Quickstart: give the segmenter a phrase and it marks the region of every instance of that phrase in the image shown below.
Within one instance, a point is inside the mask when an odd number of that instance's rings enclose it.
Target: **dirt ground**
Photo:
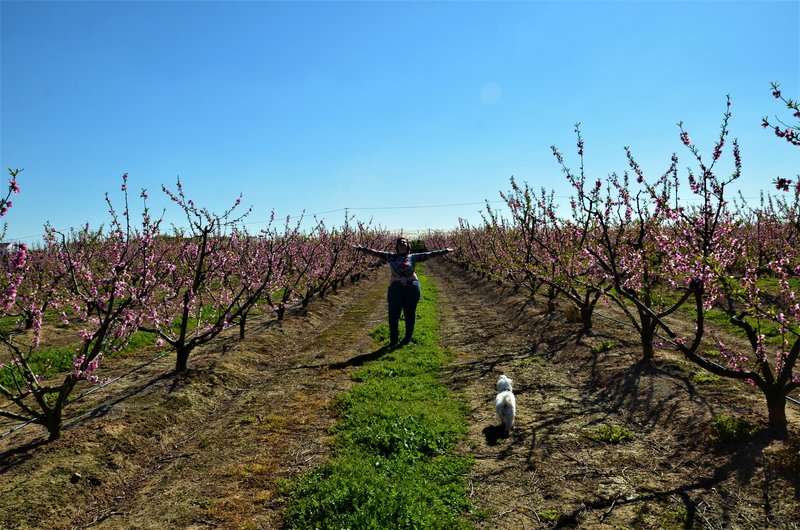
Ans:
[[[470,479],[476,504],[494,513],[485,528],[545,528],[549,526],[591,528],[797,528],[800,523],[800,483],[793,469],[765,468],[765,456],[790,450],[759,435],[729,448],[715,449],[708,441],[710,422],[719,413],[761,419],[767,410],[750,388],[730,380],[702,386],[693,383],[694,367],[667,351],[658,351],[656,362],[648,366],[638,362],[640,347],[630,328],[601,316],[614,316],[610,308],[598,307],[594,337],[578,338],[579,324],[567,322],[562,312],[545,314],[542,303],[529,302],[525,296],[470,276],[447,264],[431,265],[430,270],[438,282],[444,312],[443,341],[456,355],[447,375],[452,389],[463,392],[472,411],[471,432],[464,450],[477,458]],[[493,384],[501,372],[514,379],[519,414],[513,435],[508,440],[499,438],[493,407]],[[635,439],[621,444],[597,443],[589,437],[601,424],[622,427],[634,433]],[[592,354],[591,345],[612,339],[616,346],[608,352]],[[788,407],[789,420],[797,435],[798,411]]]
[[[796,475],[797,448],[770,442],[760,433],[730,447],[716,448],[708,442],[710,422],[719,412],[761,420],[766,408],[748,387],[734,382],[694,383],[695,368],[663,350],[652,365],[637,363],[638,345],[629,328],[598,316],[595,337],[578,338],[578,324],[568,322],[561,311],[546,315],[540,302],[467,274],[441,259],[426,263],[426,271],[440,290],[441,342],[455,354],[442,379],[470,406],[470,431],[460,450],[476,459],[468,482],[474,503],[489,516],[473,521],[478,528],[798,528],[800,517],[800,478]],[[170,355],[86,398],[75,407],[61,439],[46,445],[40,428],[32,425],[0,442],[0,528],[161,528],[281,528],[282,481],[319,465],[329,456],[329,428],[335,421],[330,401],[351,384],[350,373],[377,353],[369,332],[384,318],[387,271],[381,270],[288,316],[281,325],[269,317],[250,322],[246,339],[238,340],[235,330],[190,357],[190,372],[178,378],[170,374],[173,359]],[[503,439],[493,409],[494,383],[501,372],[513,378],[519,413],[513,435]],[[593,441],[590,434],[601,425],[624,427],[635,437],[619,445]],[[122,374],[154,355],[142,351],[141,356],[117,360],[105,375]],[[615,342],[611,351],[593,354],[590,347],[605,339]],[[796,437],[798,411],[790,406],[787,411]]]

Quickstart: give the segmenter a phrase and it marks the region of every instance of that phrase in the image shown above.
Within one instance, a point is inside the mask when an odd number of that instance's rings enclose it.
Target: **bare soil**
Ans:
[[[442,376],[447,385],[462,396],[470,411],[470,431],[460,450],[476,459],[469,480],[471,495],[482,516],[471,519],[478,528],[798,528],[800,517],[800,479],[797,473],[798,410],[788,406],[793,442],[771,443],[763,431],[721,449],[708,442],[711,420],[719,413],[747,417],[762,424],[767,408],[749,387],[729,380],[700,384],[692,378],[698,370],[669,351],[658,351],[654,364],[638,363],[640,347],[630,327],[605,317],[617,317],[610,308],[598,308],[594,337],[578,337],[579,324],[569,322],[561,311],[547,314],[540,301],[465,273],[443,260],[430,260],[425,269],[440,291],[441,342],[455,357]],[[282,482],[323,463],[329,456],[329,429],[336,420],[331,404],[337,394],[350,387],[352,369],[380,354],[368,333],[385,318],[386,271],[379,271],[354,285],[348,285],[277,322],[271,316],[250,321],[245,340],[238,340],[237,329],[192,355],[188,374],[172,375],[173,356],[164,357],[75,404],[61,439],[47,444],[41,428],[32,425],[0,441],[0,528],[282,528]],[[513,434],[504,439],[493,409],[495,380],[503,372],[513,379],[519,413]],[[591,434],[602,425],[620,426],[633,434],[632,440],[617,444],[593,441]],[[123,374],[153,356],[153,350],[110,362],[105,375]],[[591,346],[607,339],[615,344],[609,352],[592,353]]]

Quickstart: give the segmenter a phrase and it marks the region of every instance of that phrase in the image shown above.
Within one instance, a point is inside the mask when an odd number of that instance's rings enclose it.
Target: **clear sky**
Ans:
[[[596,178],[627,169],[623,146],[630,146],[646,173],[655,178],[667,168],[671,154],[677,151],[683,168],[693,161],[679,140],[679,120],[709,157],[725,110],[725,94],[732,95],[731,136],[740,139],[744,168],[740,186],[745,196],[757,196],[777,176],[792,177],[800,173],[800,151],[760,127],[762,115],[790,117],[770,95],[770,81],[780,82],[785,95],[800,99],[800,1],[325,2],[0,1],[0,167],[25,168],[18,182],[23,189],[6,217],[8,239],[35,240],[48,220],[58,229],[108,222],[103,193],[119,198],[120,176],[127,171],[131,190],[148,189],[154,210],[168,205],[160,184],[174,188],[178,175],[194,202],[222,212],[242,192],[244,205],[253,205],[249,228],[258,230],[274,208],[279,216],[320,213],[332,223],[341,223],[345,208],[388,229],[455,228],[460,216],[476,223],[483,200],[497,200],[511,177],[555,190],[561,198],[570,193],[549,146],[558,144],[572,167],[577,167],[573,125],[582,122],[588,174]],[[173,208],[168,209],[167,221],[181,223]]]

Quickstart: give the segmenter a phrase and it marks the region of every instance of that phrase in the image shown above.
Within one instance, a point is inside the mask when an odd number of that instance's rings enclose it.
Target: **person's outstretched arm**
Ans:
[[[362,245],[355,245],[353,248],[358,251],[378,257],[384,261],[388,261],[390,254],[389,252],[381,251],[376,250],[361,246]]]
[[[420,253],[415,253],[414,256],[416,262],[421,262],[431,258],[446,254],[453,251],[449,246],[448,248],[436,250],[428,252]]]

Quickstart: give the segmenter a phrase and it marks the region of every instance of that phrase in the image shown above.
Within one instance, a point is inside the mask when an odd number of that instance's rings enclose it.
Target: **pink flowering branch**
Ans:
[[[48,257],[57,263],[47,268],[54,274],[41,284],[47,285],[56,309],[69,309],[80,326],[78,331],[79,345],[70,370],[59,384],[51,378],[46,382],[28,364],[29,357],[39,346],[35,339],[26,354],[19,348],[10,347],[15,355],[16,389],[0,388],[0,392],[32,419],[46,428],[52,441],[60,436],[63,411],[73,390],[80,381],[97,382],[101,360],[107,353],[117,351],[126,345],[132,333],[137,330],[157,285],[154,272],[163,266],[154,260],[153,244],[159,234],[159,221],[151,221],[145,202],[141,227],[135,232],[131,226],[127,200],[126,177],[123,177],[123,192],[125,196],[125,211],[119,216],[107,198],[112,227],[106,235],[103,230],[93,231],[88,227],[66,234],[46,226],[45,248],[36,258]],[[27,404],[30,398],[36,403],[36,407]]]
[[[765,129],[771,129],[777,138],[782,138],[790,144],[796,147],[800,146],[800,125],[796,124],[791,125],[786,123],[780,118],[776,116],[773,123],[765,115],[762,119],[761,127]],[[778,83],[771,83],[772,96],[777,100],[781,101],[791,114],[792,117],[800,124],[800,102],[783,96]],[[800,186],[800,175],[793,179],[781,177],[776,178],[773,182],[777,189],[781,191],[788,191],[795,181]]]
[[[5,197],[0,196],[0,218],[5,216],[13,205],[13,203],[10,199],[11,196],[20,193],[20,188],[17,182],[17,179],[22,170],[9,168],[9,183]]]
[[[242,221],[250,213],[250,209],[239,215],[237,211],[241,204],[241,196],[220,215],[200,207],[187,197],[179,179],[175,193],[164,186],[163,190],[186,216],[188,227],[183,230],[175,229],[173,236],[160,242],[169,265],[159,272],[158,281],[160,288],[141,329],[154,333],[176,351],[175,373],[187,371],[189,355],[198,347],[209,342],[237,322],[242,336],[249,311],[264,297],[269,300],[281,287],[281,283],[286,275],[285,263],[277,255],[285,248],[249,234],[242,226]],[[271,224],[265,233],[272,232]]]

